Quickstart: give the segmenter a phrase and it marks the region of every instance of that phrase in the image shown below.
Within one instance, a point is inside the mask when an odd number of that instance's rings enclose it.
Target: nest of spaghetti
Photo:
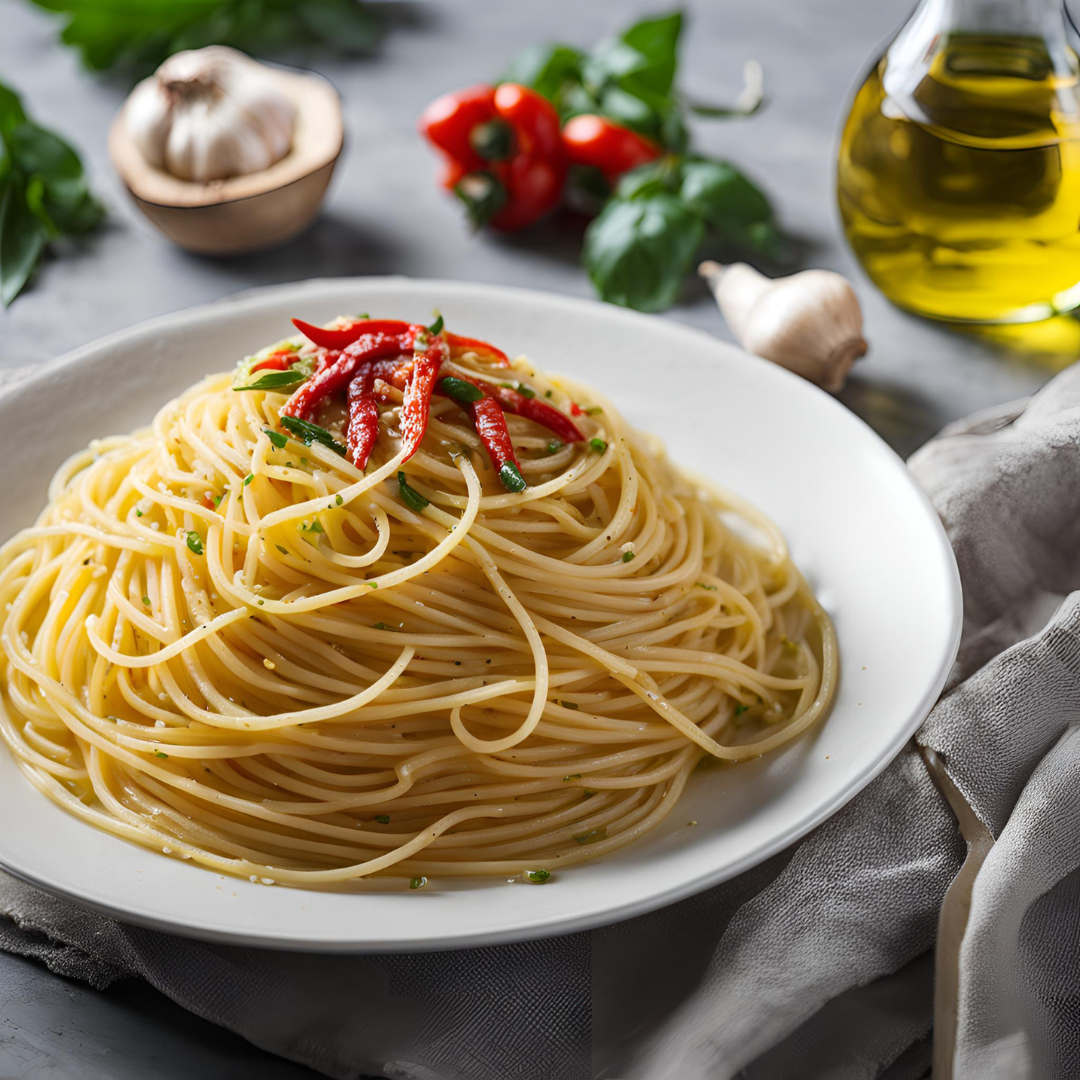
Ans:
[[[2,736],[31,784],[66,810],[117,836],[240,878],[305,887],[420,886],[441,879],[485,875],[544,883],[570,865],[620,849],[667,818],[702,759],[738,762],[764,754],[797,737],[825,713],[837,681],[834,631],[769,520],[743,501],[675,468],[657,441],[632,429],[600,393],[444,328],[364,318],[313,326],[246,359],[234,373],[210,376],[161,410],[150,429],[96,443],[60,468],[38,522],[9,541],[0,554]]]

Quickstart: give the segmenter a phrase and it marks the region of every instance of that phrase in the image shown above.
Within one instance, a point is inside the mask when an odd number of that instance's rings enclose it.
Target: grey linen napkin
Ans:
[[[917,737],[876,781],[803,841],[740,877],[659,912],[609,927],[550,941],[431,955],[316,957],[193,942],[117,923],[0,875],[0,947],[40,958],[54,970],[103,988],[120,977],[141,976],[189,1010],[238,1032],[258,1045],[338,1078],[381,1076],[414,1080],[586,1080],[590,1077],[773,1080],[809,1077],[914,1079],[927,1076],[934,1051],[936,1077],[1074,1078],[1080,1055],[1080,739],[1071,723],[1080,716],[1080,566],[1080,368],[1072,368],[1032,399],[952,426],[916,455],[910,465],[941,513],[956,551],[966,595],[963,646],[945,694]],[[943,900],[966,855],[952,805],[981,838],[949,897],[941,925],[957,938],[954,956],[943,947],[938,958],[938,1044],[933,1050],[934,946]]]

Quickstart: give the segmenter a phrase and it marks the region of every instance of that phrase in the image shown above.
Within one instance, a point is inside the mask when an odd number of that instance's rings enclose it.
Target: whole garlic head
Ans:
[[[276,86],[267,68],[238,51],[220,45],[175,54],[163,63],[154,75],[140,83],[130,95],[125,110],[125,123],[134,144],[148,163],[186,181],[207,182],[262,171],[284,157],[291,147],[297,108]]]

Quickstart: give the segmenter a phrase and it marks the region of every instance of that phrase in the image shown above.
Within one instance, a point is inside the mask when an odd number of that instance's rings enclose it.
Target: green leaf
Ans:
[[[614,198],[590,225],[585,235],[583,261],[600,296],[607,301],[644,311],[660,311],[673,303],[704,234],[704,224],[701,217],[672,194],[662,193],[631,200]]]
[[[201,538],[198,533],[189,530],[186,535],[186,546],[196,555],[203,555],[203,543]]]
[[[674,158],[664,157],[630,170],[621,176],[615,189],[615,195],[621,199],[633,199],[647,197],[666,191],[677,191],[679,184],[679,170]]]
[[[12,88],[0,83],[0,134],[7,135],[20,124],[26,122],[26,117],[20,97]]]
[[[303,373],[293,369],[277,371],[269,371],[259,377],[252,383],[242,386],[235,386],[231,389],[237,392],[256,390],[271,390],[294,386],[304,382],[307,376]]]
[[[46,178],[76,178],[82,175],[82,165],[76,152],[62,139],[54,133],[31,122],[23,122],[15,127],[7,137],[14,160],[28,174],[40,173]]]
[[[291,416],[282,416],[279,421],[283,427],[309,447],[316,442],[332,450],[342,456],[346,456],[347,448],[333,437],[330,432],[316,424]]]
[[[774,259],[782,255],[784,247],[783,237],[776,225],[773,209],[767,197],[743,174],[727,162],[698,159],[685,163],[680,194],[685,204],[698,213],[729,242]]]
[[[410,509],[419,513],[429,506],[431,502],[408,484],[405,473],[399,470],[397,477],[401,499]]]
[[[591,52],[584,66],[585,83],[595,88],[594,93],[611,84],[644,103],[657,114],[665,111],[672,105],[672,92],[678,61],[678,46],[682,25],[681,11],[657,18],[644,20],[632,26],[617,38],[604,41]]]
[[[704,217],[709,224],[721,229],[734,225],[745,227],[757,222],[773,220],[773,211],[767,197],[744,175],[726,161],[692,160],[684,165],[680,194],[685,203]]]
[[[520,83],[533,89],[559,107],[567,90],[580,84],[584,55],[578,50],[563,44],[550,43],[530,46],[517,55],[510,63],[500,81]]]
[[[367,52],[378,42],[379,24],[373,13],[353,0],[32,0],[36,4],[65,18],[61,38],[65,44],[78,49],[86,66],[100,71],[118,65],[135,74],[148,74],[173,52],[213,44],[230,45],[260,56],[276,50],[314,44],[326,45],[340,52]]]
[[[283,449],[287,444],[288,440],[286,436],[270,429],[263,429],[263,433],[267,435],[273,446],[278,449]]]
[[[5,307],[10,305],[27,283],[45,247],[48,237],[48,230],[44,224],[32,211],[27,203],[25,182],[18,170],[9,173],[0,196],[0,301]]]

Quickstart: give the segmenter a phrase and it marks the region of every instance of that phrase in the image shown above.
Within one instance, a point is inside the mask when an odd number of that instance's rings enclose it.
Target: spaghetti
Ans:
[[[110,833],[226,873],[297,886],[327,887],[374,875],[423,883],[428,876],[520,875],[539,882],[556,869],[614,851],[653,828],[671,812],[699,760],[743,761],[793,740],[825,712],[837,682],[834,632],[769,521],[747,504],[675,469],[656,441],[631,429],[595,390],[540,374],[523,358],[507,367],[499,350],[443,332],[441,322],[383,350],[380,369],[354,367],[349,388],[312,396],[319,374],[361,350],[343,338],[330,346],[290,338],[248,359],[237,376],[212,375],[161,410],[150,429],[103,441],[67,461],[54,478],[43,515],[0,551],[2,735],[30,783],[64,809]],[[490,441],[477,402],[499,394],[507,442]],[[425,378],[424,428],[417,436],[414,381]],[[569,425],[553,439],[558,420],[521,400],[543,404]],[[350,417],[361,393],[367,395],[359,428]],[[328,333],[360,325],[341,319]]]

